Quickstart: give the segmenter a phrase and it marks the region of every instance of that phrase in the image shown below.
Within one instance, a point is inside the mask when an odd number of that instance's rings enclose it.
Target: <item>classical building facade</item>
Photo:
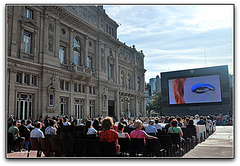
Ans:
[[[36,119],[42,116],[47,116],[73,115],[80,119],[90,117],[105,116],[109,115],[118,118],[125,116],[145,116],[146,112],[144,91],[145,81],[144,56],[143,51],[137,51],[134,45],[130,47],[119,41],[117,37],[117,32],[118,24],[108,16],[102,6],[26,6],[8,5],[6,19],[7,28],[6,73],[6,107],[7,115],[14,115],[20,119],[26,119],[29,117]]]

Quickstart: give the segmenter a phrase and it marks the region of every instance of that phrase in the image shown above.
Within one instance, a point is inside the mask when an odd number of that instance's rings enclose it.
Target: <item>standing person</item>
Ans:
[[[117,153],[119,152],[120,148],[120,146],[118,144],[118,135],[116,131],[110,128],[114,127],[113,126],[113,119],[110,117],[106,117],[101,121],[102,127],[103,130],[99,133],[99,138],[101,142],[114,142],[116,146]]]
[[[8,129],[8,133],[11,133],[13,136],[13,146],[14,144],[13,148],[14,147],[16,146],[17,149],[15,149],[20,151],[22,150],[24,145],[25,139],[24,137],[20,137],[19,130],[17,126],[18,126],[17,121],[13,121],[12,126]]]
[[[12,126],[12,124],[14,121],[13,116],[11,114],[8,120],[8,128]]]
[[[42,126],[41,122],[37,121],[35,124],[35,129],[33,129],[30,133],[30,137],[33,138],[45,138],[44,134],[41,130]]]
[[[26,127],[26,122],[27,121],[23,120],[22,119],[21,124],[18,128],[20,133],[20,137],[24,137],[25,138],[24,147],[26,149],[28,149],[29,141],[30,134],[30,130]]]

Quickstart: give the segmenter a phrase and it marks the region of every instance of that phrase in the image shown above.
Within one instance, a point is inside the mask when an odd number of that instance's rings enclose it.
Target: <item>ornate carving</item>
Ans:
[[[81,6],[69,6],[68,8],[73,11],[84,19],[88,21],[89,22],[96,24],[97,24],[97,16],[94,14],[88,11],[88,10]]]
[[[49,23],[49,27],[48,28],[49,32],[53,33],[54,31],[54,25],[51,23]]]

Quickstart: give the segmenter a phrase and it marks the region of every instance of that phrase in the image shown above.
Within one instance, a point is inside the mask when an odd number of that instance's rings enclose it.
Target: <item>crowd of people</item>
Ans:
[[[224,126],[223,119],[223,115],[221,120],[218,116],[209,115],[207,116],[201,116],[197,115],[193,116],[165,116],[141,118],[121,118],[118,123],[114,118],[110,117],[104,117],[100,116],[96,118],[91,119],[89,118],[83,121],[79,121],[73,117],[68,118],[68,116],[54,117],[50,118],[48,115],[43,119],[41,116],[39,120],[34,120],[30,118],[27,120],[21,120],[16,119],[11,115],[8,120],[8,133],[11,133],[13,136],[14,147],[16,147],[15,151],[20,151],[23,149],[28,149],[29,145],[29,138],[45,138],[46,135],[59,135],[59,129],[64,126],[76,126],[80,125],[85,126],[85,135],[96,135],[100,141],[105,142],[115,142],[117,151],[118,153],[120,148],[118,144],[118,138],[134,138],[153,139],[157,139],[157,133],[163,131],[170,133],[179,133],[182,141],[184,141],[183,136],[182,127],[191,128],[193,132],[197,132],[196,125],[205,125],[207,132],[213,126],[217,124],[220,119]],[[123,130],[127,127],[132,129],[130,134]]]

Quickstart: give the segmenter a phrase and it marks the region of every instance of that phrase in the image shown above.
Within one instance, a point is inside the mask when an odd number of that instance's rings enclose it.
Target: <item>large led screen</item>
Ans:
[[[169,86],[169,104],[183,104],[204,103],[221,102],[221,96],[220,79],[219,75],[212,75],[210,76],[192,77],[188,78],[170,79],[168,80]]]

